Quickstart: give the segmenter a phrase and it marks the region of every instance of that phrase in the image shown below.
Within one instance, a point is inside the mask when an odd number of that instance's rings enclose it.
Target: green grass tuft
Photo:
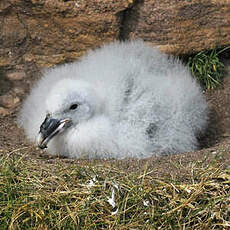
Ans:
[[[226,50],[230,48],[228,47],[225,48],[219,51],[215,48],[213,50],[209,51],[202,51],[198,53],[194,56],[190,57],[187,64],[192,74],[198,81],[204,89],[214,89],[220,85],[224,76],[224,65],[222,61],[220,59],[220,54]]]

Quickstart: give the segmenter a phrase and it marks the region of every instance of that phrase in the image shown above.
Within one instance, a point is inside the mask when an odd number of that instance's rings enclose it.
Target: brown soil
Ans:
[[[16,120],[17,114],[20,108],[20,104],[15,108],[10,111],[10,115],[3,117],[0,116],[0,154],[13,154],[19,151],[27,151],[29,157],[34,159],[40,164],[51,163],[58,160],[62,165],[70,162],[74,162],[78,165],[93,165],[98,164],[103,165],[114,166],[122,170],[129,172],[141,171],[148,169],[152,171],[151,174],[157,177],[167,176],[183,178],[184,173],[194,167],[194,162],[199,162],[204,165],[206,165],[214,158],[218,158],[220,163],[228,167],[230,163],[230,81],[229,72],[224,80],[223,86],[216,90],[210,91],[205,93],[210,109],[210,124],[205,137],[200,137],[201,146],[201,150],[193,152],[176,155],[159,157],[153,157],[146,159],[139,160],[135,159],[113,160],[88,160],[66,159],[48,156],[35,147],[28,143],[24,135],[23,130],[17,127]],[[34,74],[34,68],[26,73],[30,76],[30,80],[17,82],[17,84],[23,85],[28,90],[32,83],[39,75]],[[4,84],[0,84],[0,92],[9,90],[10,83],[4,81]],[[7,87],[3,89],[4,85]]]

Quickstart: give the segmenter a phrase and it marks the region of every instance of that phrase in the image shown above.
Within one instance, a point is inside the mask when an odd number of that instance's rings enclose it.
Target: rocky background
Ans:
[[[202,49],[209,49],[215,46],[222,46],[230,44],[230,0],[127,0],[56,0],[0,0],[0,67],[14,66],[20,63],[27,63],[34,62],[40,67],[49,66],[73,60],[81,56],[87,49],[97,47],[103,43],[116,39],[130,39],[141,38],[150,43],[151,45],[160,47],[165,52],[178,55],[196,52]]]

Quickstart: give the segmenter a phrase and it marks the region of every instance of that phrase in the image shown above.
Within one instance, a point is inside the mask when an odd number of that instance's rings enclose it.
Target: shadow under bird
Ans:
[[[114,42],[90,52],[80,60],[73,63],[55,67],[44,72],[43,76],[34,86],[25,101],[19,115],[18,120],[19,125],[23,127],[28,138],[32,142],[36,141],[38,146],[51,154],[79,158],[120,158],[131,157],[144,158],[154,155],[181,153],[199,148],[197,137],[206,130],[208,115],[208,108],[200,87],[192,77],[188,69],[176,58],[167,55],[147,45],[142,41],[129,41],[127,42]]]

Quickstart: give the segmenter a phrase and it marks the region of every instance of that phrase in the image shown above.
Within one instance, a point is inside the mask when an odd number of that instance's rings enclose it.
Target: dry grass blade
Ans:
[[[230,225],[230,170],[212,163],[205,167],[198,163],[187,166],[191,168],[187,183],[167,178],[154,178],[152,174],[153,171],[146,166],[144,171],[140,173],[135,172],[128,174],[116,168],[103,163],[80,166],[74,163],[62,161],[50,163],[41,158],[31,160],[28,149],[21,149],[0,158],[0,229],[227,229]]]

